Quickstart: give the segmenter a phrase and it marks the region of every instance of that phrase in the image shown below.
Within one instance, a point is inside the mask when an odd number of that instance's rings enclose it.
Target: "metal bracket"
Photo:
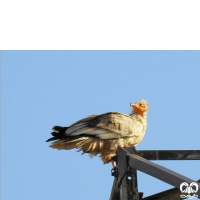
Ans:
[[[180,184],[184,182],[186,182],[189,184],[190,184],[195,181],[184,176],[166,168],[159,165],[151,162],[137,155],[131,154],[129,156],[130,158],[129,163],[130,167],[131,167],[138,170],[150,175],[167,183],[177,188],[180,188]],[[200,198],[200,190],[197,191],[198,198]],[[199,188],[200,188],[200,184],[197,182],[195,183],[197,183]]]
[[[124,148],[118,147],[117,152],[117,156],[113,157],[117,164],[116,170],[113,170],[113,174],[115,177],[111,194],[110,200],[141,200],[143,193],[138,193],[137,182],[137,170],[141,171],[176,187],[178,189],[172,189],[168,191],[161,192],[161,193],[144,198],[145,199],[150,200],[156,199],[163,200],[167,197],[172,200],[176,196],[177,198],[177,190],[180,194],[179,188],[181,183],[186,182],[190,184],[193,182],[197,183],[198,187],[200,188],[200,184],[197,182],[173,171],[154,163],[147,160],[147,159],[152,160],[200,160],[200,150],[166,150],[144,151],[136,151],[134,147],[128,147]],[[200,198],[200,189],[199,189],[197,193],[199,200]]]

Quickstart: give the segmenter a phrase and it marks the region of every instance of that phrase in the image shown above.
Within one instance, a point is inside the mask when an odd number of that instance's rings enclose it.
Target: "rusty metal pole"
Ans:
[[[112,173],[115,177],[115,178],[110,198],[110,200],[142,200],[143,193],[138,193],[137,180],[137,170],[139,170],[171,185],[177,188],[172,190],[166,191],[144,198],[149,200],[157,199],[163,200],[168,198],[173,200],[174,199],[178,199],[180,194],[180,184],[186,181],[189,185],[194,181],[198,186],[199,189],[200,185],[198,182],[184,176],[175,172],[164,167],[147,160],[200,160],[200,150],[160,150],[140,151],[136,151],[134,147],[126,147],[124,148],[118,147],[117,156],[113,157],[113,160],[117,162],[117,167]],[[196,192],[197,198],[200,198],[200,189]]]
[[[138,192],[137,181],[137,174],[136,170],[135,170],[131,168],[129,168],[126,175],[125,176],[122,181],[122,182],[120,186],[120,200],[140,200]]]
[[[118,181],[121,182],[120,187],[120,200],[140,200],[137,183],[137,170],[134,169],[129,167],[129,163],[127,154],[124,154],[124,149],[120,148],[119,147],[117,154],[119,160],[124,160],[125,160],[125,164],[122,164],[118,162],[117,169],[119,173],[119,179],[121,178],[123,179]],[[135,149],[134,148],[134,153],[136,153]],[[125,171],[125,175],[124,173]],[[123,156],[123,159],[122,158]]]

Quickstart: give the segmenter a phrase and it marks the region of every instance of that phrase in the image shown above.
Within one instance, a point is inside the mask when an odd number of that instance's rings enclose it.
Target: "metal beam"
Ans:
[[[139,197],[137,183],[137,170],[129,167],[127,157],[127,153],[123,148],[119,147],[117,151],[117,169],[118,177],[117,184],[119,188],[120,186],[120,199],[123,200],[139,200]],[[137,152],[135,151],[134,151],[135,153]]]
[[[186,182],[190,184],[195,181],[184,176],[166,168],[159,165],[151,162],[137,155],[133,154],[128,154],[129,162],[129,166],[133,168],[143,172],[163,181],[177,188],[180,188],[180,184],[184,182]],[[199,189],[197,193],[199,199],[200,197],[200,191]],[[200,188],[200,184],[197,182],[195,183],[197,183],[199,188]]]
[[[180,196],[182,193],[180,193],[180,184],[184,182],[191,183],[195,181],[170,170],[166,168],[149,161],[146,159],[153,160],[200,160],[200,150],[165,150],[143,151],[136,151],[134,147],[128,147],[124,148],[118,147],[117,154],[113,159],[117,163],[117,167],[114,171],[113,174],[115,177],[111,193],[110,200],[142,200],[142,193],[138,193],[137,182],[137,170],[141,171],[163,181],[176,187],[176,188],[169,190],[147,197],[143,198],[145,200],[154,200],[152,199],[161,200],[172,200],[177,199],[175,200],[182,199]],[[200,199],[200,189],[199,190],[196,194]],[[198,182],[198,187],[200,188],[200,186]]]
[[[152,151],[152,150],[150,151],[138,151],[137,154],[138,155],[148,160],[200,160],[200,150],[156,150]]]
[[[120,200],[120,191],[118,186],[117,188],[117,178],[115,177],[112,188],[110,198],[109,200]]]
[[[120,185],[123,178],[128,170],[127,156],[127,152],[120,147],[118,147],[117,152],[117,162],[116,160],[117,166],[117,173],[118,177],[117,182],[118,188],[119,186]]]
[[[148,160],[200,160],[200,150],[139,150],[134,153],[135,152],[134,147],[126,147],[124,148],[128,153],[132,154],[136,154]]]
[[[113,187],[111,193],[110,200],[138,200],[142,199],[142,193],[138,193],[137,180],[137,170],[130,168],[128,164],[127,153],[123,148],[119,147],[117,151],[117,157],[115,158],[116,164],[117,162],[117,167],[112,174],[115,175],[115,179],[113,185]]]
[[[174,199],[178,200],[182,200],[184,199],[179,196],[183,194],[180,191],[180,189],[174,188],[171,189],[167,190],[153,195],[143,198],[143,200],[167,200],[165,199],[170,200],[174,200]],[[200,183],[200,180],[196,181]]]
[[[128,167],[125,175],[122,179],[122,182],[120,186],[120,199],[123,200],[140,200],[139,193],[138,194],[137,177],[137,170],[129,167],[129,165],[126,166]],[[122,151],[124,150],[120,149],[119,149],[119,154],[121,150]],[[118,170],[120,171],[120,167]]]
[[[140,194],[138,192],[137,181],[136,170],[129,168],[129,169],[125,176],[122,180],[122,183],[120,185],[120,200],[140,200],[141,198],[140,199]]]

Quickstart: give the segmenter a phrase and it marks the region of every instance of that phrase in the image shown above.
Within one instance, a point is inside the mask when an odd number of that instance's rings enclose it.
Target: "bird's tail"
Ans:
[[[45,141],[47,142],[56,140],[60,139],[65,138],[65,131],[69,128],[67,127],[55,126],[52,128],[54,132],[53,132],[50,134],[54,137],[52,137]]]

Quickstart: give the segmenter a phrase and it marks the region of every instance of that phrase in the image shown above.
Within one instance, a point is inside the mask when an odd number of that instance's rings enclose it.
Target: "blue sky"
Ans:
[[[200,51],[1,51],[1,125],[1,153],[2,165],[1,170],[2,200],[11,200],[15,199],[26,200],[46,199],[51,200],[75,200],[80,199],[95,200],[109,199],[113,181],[111,174],[111,164],[104,165],[98,156],[90,159],[88,155],[81,155],[74,150],[66,151],[59,151],[48,147],[49,143],[44,142],[50,137],[51,128],[55,125],[66,126],[90,114],[99,114],[114,111],[130,114],[129,104],[143,98],[149,102],[148,123],[146,134],[142,142],[137,146],[137,150],[198,150],[200,142],[199,132],[200,126],[199,120],[200,104]],[[200,178],[200,161],[157,161],[155,162],[190,178],[196,180]],[[138,172],[138,178],[139,192],[144,192],[144,197],[173,187],[148,175]]]

